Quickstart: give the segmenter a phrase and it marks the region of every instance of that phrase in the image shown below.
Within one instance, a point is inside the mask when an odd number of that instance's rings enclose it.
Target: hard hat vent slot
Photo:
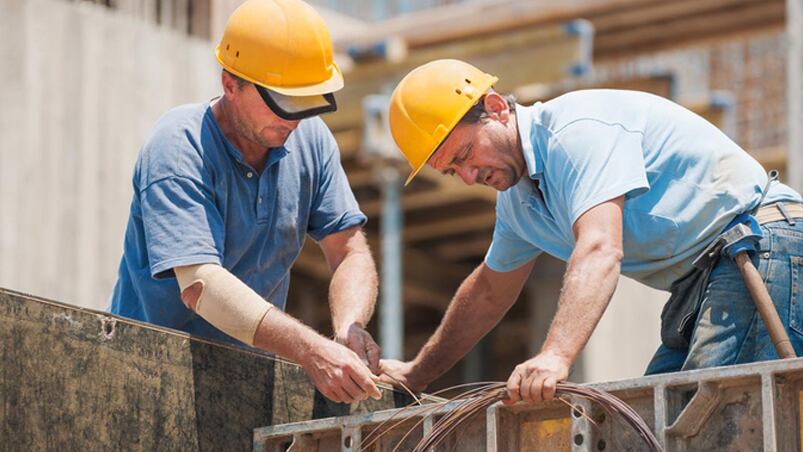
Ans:
[[[228,51],[230,47],[230,44],[227,44],[226,47],[227,52]]]
[[[461,93],[463,92],[459,89],[455,89],[455,92],[459,95],[463,94]]]
[[[239,53],[241,52],[237,51],[235,55],[236,59],[237,58],[239,57]]]
[[[469,84],[471,84],[471,80],[467,79],[465,79],[465,82]]]

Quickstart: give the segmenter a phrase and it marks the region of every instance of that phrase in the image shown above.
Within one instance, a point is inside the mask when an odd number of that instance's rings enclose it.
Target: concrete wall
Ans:
[[[219,74],[210,43],[122,15],[96,5],[43,0],[0,0],[0,145],[0,286],[96,308],[104,307],[115,278],[131,196],[131,173],[138,149],[159,116],[177,104],[208,100],[218,92]]]

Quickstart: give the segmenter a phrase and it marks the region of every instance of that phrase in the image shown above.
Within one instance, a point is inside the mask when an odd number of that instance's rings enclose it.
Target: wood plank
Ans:
[[[642,26],[648,23],[658,23],[668,20],[674,20],[679,17],[684,18],[706,14],[715,14],[727,9],[741,6],[745,4],[758,2],[767,3],[767,0],[674,0],[676,1],[642,5],[636,8],[628,8],[614,11],[592,18],[595,31],[598,35],[604,34],[612,30],[630,29]]]
[[[422,209],[439,208],[461,202],[475,199],[479,202],[484,202],[489,203],[489,207],[493,208],[496,196],[494,192],[489,194],[487,187],[462,185],[462,187],[448,188],[441,188],[404,194],[401,199],[402,208],[405,212]],[[381,215],[381,211],[383,207],[383,201],[380,199],[361,203],[360,206],[362,211],[370,217],[375,217]],[[442,179],[448,177],[439,175]]]
[[[418,11],[375,23],[358,40],[350,39],[335,43],[339,48],[346,48],[350,45],[365,45],[382,41],[387,36],[398,36],[405,40],[410,48],[432,46],[455,40],[508,31],[517,28],[529,27],[574,19],[580,17],[590,17],[607,12],[633,8],[644,4],[663,3],[663,0],[566,0],[558,2],[538,2],[537,7],[531,3],[511,0],[484,2],[466,2],[433,9]]]
[[[435,253],[445,260],[456,261],[472,257],[483,257],[487,251],[492,241],[492,233],[488,233],[474,238],[451,241],[435,246]]]
[[[404,234],[404,240],[409,243],[435,239],[450,235],[486,230],[493,230],[495,222],[495,213],[494,209],[488,209],[488,211],[469,215],[460,216],[453,218],[444,218],[440,220],[425,222],[421,224],[405,226]]]
[[[400,406],[406,397],[385,389],[382,401],[371,400],[352,406],[327,402],[314,388],[301,368],[252,349],[237,348],[95,311],[77,308],[0,289],[0,338],[3,367],[0,380],[0,441],[21,450],[251,450],[253,428],[275,424],[372,411]]]
[[[702,15],[698,17],[664,21],[664,22],[626,29],[618,32],[602,34],[595,37],[595,57],[606,57],[621,56],[668,46],[674,47],[690,41],[698,41],[704,38],[736,33],[743,33],[750,28],[763,27],[774,24],[781,27],[783,23],[785,7],[782,2],[773,1],[768,3],[752,4],[710,15]]]
[[[404,251],[402,259],[404,264],[404,280],[403,299],[409,303],[423,305],[441,309],[447,305],[457,287],[472,270],[470,266],[451,263],[434,258],[430,255],[409,248]],[[318,280],[323,284],[328,285],[331,275],[322,253],[317,245],[311,241],[306,241],[301,254],[294,264],[293,271],[299,271]],[[380,250],[378,239],[369,238],[369,242],[373,250]]]
[[[337,131],[360,126],[362,119],[362,100],[366,95],[392,91],[398,81],[412,69],[434,59],[448,57],[462,59],[500,78],[499,89],[510,89],[522,83],[555,81],[572,74],[574,69],[590,65],[590,31],[580,25],[574,29],[560,23],[537,28],[514,31],[495,37],[479,36],[470,40],[412,52],[403,61],[396,63],[377,62],[355,65],[353,70],[345,75],[346,85],[338,94],[340,105],[338,112],[322,117],[329,127]],[[533,62],[528,65],[521,62]],[[503,47],[505,52],[498,51]]]

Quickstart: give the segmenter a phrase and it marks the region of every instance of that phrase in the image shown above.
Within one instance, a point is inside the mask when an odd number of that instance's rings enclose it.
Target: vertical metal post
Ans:
[[[803,54],[803,0],[787,0],[787,28],[786,32],[787,38],[787,134],[788,138],[787,149],[787,170],[786,177],[789,185],[799,192],[803,191]]]
[[[379,309],[380,329],[380,343],[383,358],[403,359],[404,315],[402,300],[402,227],[403,222],[401,204],[402,174],[400,170],[400,154],[397,150],[390,133],[387,115],[389,100],[388,95],[368,95],[363,100],[364,120],[362,150],[364,160],[372,167],[381,191],[383,206],[380,228],[381,250],[382,250],[380,286],[381,302]]]
[[[487,342],[484,338],[480,340],[466,356],[463,362],[462,376],[464,382],[473,382],[482,381],[484,378],[484,370],[487,354]]]
[[[398,169],[392,165],[387,165],[381,168],[381,184],[383,203],[383,209],[380,227],[381,231],[382,262],[381,271],[381,290],[382,297],[380,309],[380,338],[383,358],[403,359],[404,315],[402,303],[402,212],[400,203],[401,177]]]

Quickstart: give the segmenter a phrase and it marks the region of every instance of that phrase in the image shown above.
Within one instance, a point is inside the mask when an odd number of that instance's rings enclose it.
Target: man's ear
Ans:
[[[234,94],[240,90],[238,82],[234,77],[225,71],[221,71],[221,83],[225,94],[230,97]]]
[[[493,91],[489,91],[484,98],[484,107],[486,112],[490,118],[494,119],[506,124],[510,118],[510,109],[506,99],[501,95]]]

